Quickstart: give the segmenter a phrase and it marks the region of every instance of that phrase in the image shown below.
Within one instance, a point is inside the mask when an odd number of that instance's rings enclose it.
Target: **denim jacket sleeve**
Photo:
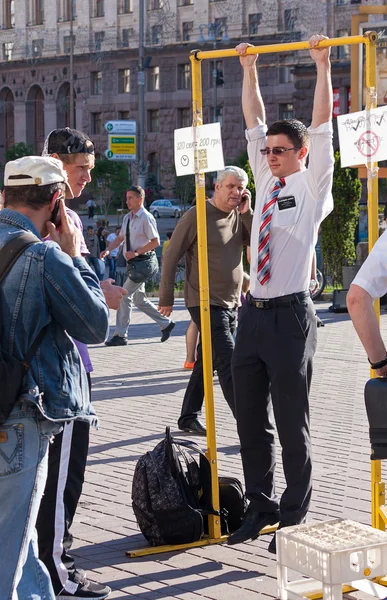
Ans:
[[[109,312],[97,276],[82,257],[71,258],[59,248],[55,242],[48,242],[46,246],[44,270],[44,283],[46,297],[50,305],[50,311],[52,315],[70,335],[79,341],[88,344],[102,343],[106,338],[108,333],[108,320]]]

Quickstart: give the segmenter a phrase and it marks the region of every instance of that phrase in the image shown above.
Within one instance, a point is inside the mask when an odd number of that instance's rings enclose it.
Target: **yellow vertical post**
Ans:
[[[370,160],[367,164],[368,217],[368,245],[370,251],[378,238],[378,175],[377,177],[378,165]],[[366,61],[365,65],[366,87],[366,113],[377,106],[376,75],[376,35],[373,33],[366,34],[367,38],[365,45],[365,55]],[[384,499],[385,485],[382,480],[381,465],[381,461],[371,461],[371,518],[372,526],[378,529],[385,530],[385,523],[380,512],[380,507],[384,505]],[[375,311],[379,320],[380,314],[380,310],[379,299],[375,303]],[[370,376],[374,376],[373,370]]]
[[[210,305],[207,240],[205,181],[204,173],[199,172],[198,160],[195,152],[195,172],[197,223],[198,257],[200,296],[201,340],[202,347],[204,388],[206,416],[207,442],[208,447],[207,454],[211,466],[212,502],[215,510],[219,510],[219,493],[217,459],[215,415],[213,387],[213,375],[212,352],[210,322]],[[193,127],[203,125],[202,106],[201,61],[197,58],[196,51],[193,51],[190,56],[192,72],[192,89]],[[221,538],[220,518],[210,514],[209,521],[209,532],[210,538]]]

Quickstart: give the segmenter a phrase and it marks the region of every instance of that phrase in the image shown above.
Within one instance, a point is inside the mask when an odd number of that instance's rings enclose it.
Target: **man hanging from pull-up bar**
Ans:
[[[245,54],[249,44],[244,43],[237,46],[243,71],[242,106],[247,127],[248,153],[256,184],[256,201],[251,240],[251,260],[250,291],[241,312],[232,364],[237,423],[240,441],[247,496],[250,502],[242,526],[227,540],[230,545],[257,538],[262,528],[280,521],[280,527],[302,523],[309,508],[312,488],[308,398],[312,372],[312,362],[317,340],[316,319],[308,288],[313,254],[320,224],[333,208],[331,192],[334,161],[332,143],[332,92],[329,48],[317,48],[323,37],[318,35],[310,39],[310,54],[316,64],[317,74],[311,126],[309,130],[299,121],[293,119],[274,122],[267,130],[264,106],[260,91],[255,54]],[[282,449],[283,467],[287,486],[280,500],[276,496],[274,480],[275,458],[273,413]],[[268,547],[270,552],[276,552],[275,536]],[[309,166],[304,167],[309,153]]]

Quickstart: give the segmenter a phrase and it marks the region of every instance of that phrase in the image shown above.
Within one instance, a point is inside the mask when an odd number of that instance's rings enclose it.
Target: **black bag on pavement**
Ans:
[[[17,359],[0,348],[0,379],[1,383],[0,404],[0,425],[2,425],[8,418],[20,394],[21,387],[26,373],[35,354],[46,332],[47,327],[44,327],[34,341],[23,361]],[[26,248],[32,244],[41,240],[31,233],[26,232],[14,238],[3,247],[0,252],[0,284],[8,273],[16,261]]]
[[[220,510],[222,518],[222,533],[226,534],[232,533],[238,530],[242,524],[243,518],[247,507],[247,503],[241,483],[238,479],[233,477],[221,476],[219,479],[219,490]]]
[[[127,262],[127,270],[128,276],[133,282],[138,283],[142,283],[154,276],[158,272],[159,268],[157,257],[154,251],[151,251],[140,255],[132,259]]]
[[[208,459],[196,443],[172,438],[167,426],[165,438],[151,451],[142,456],[137,463],[132,484],[132,507],[141,531],[151,546],[169,544],[176,545],[198,541],[204,533],[203,517],[209,514],[219,514],[214,511],[210,502],[211,484],[211,473]],[[199,453],[199,466],[194,457],[187,452],[186,447]]]

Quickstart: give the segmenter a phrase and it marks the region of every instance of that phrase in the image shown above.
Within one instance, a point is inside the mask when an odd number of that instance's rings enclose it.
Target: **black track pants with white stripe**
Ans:
[[[42,500],[36,526],[38,531],[39,555],[49,571],[56,595],[63,589],[74,593],[76,586],[72,580],[75,571],[74,560],[68,553],[72,543],[72,536],[69,532],[82,490],[88,452],[90,423],[79,421],[72,421],[65,424],[62,432],[55,436],[53,443],[49,447],[48,476],[44,494]]]

